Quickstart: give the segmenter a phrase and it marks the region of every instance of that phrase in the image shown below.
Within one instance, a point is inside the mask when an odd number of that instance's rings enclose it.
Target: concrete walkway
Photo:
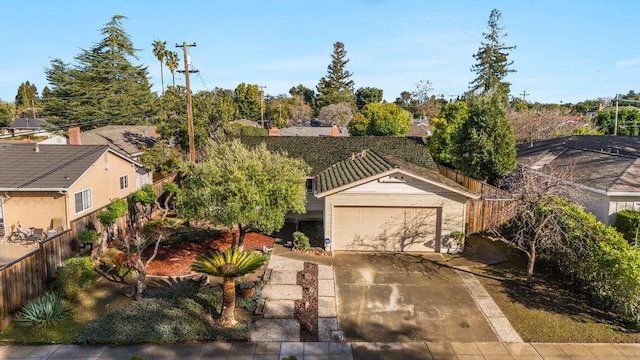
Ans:
[[[138,356],[149,360],[156,359],[166,359],[197,360],[201,359],[278,360],[294,354],[299,360],[333,359],[337,360],[364,359],[399,359],[403,360],[422,359],[587,359],[640,359],[640,344],[592,344],[572,343],[568,344],[479,342],[474,343],[435,342],[369,343],[316,342],[312,343],[292,342],[271,342],[227,343],[212,342],[193,344],[149,344],[125,346],[94,346],[60,345],[27,346],[15,345],[0,346],[0,359],[98,359],[129,360],[131,356]]]
[[[266,341],[295,342],[300,341],[300,324],[294,317],[294,311],[295,301],[302,299],[302,287],[297,284],[297,272],[304,270],[304,255],[294,258],[274,252],[271,256],[265,274],[265,284],[262,291],[262,296],[265,300],[264,313],[264,318],[256,321],[251,334],[251,341],[260,342]],[[325,264],[318,264],[318,340],[322,342],[329,342],[336,338],[341,339],[337,315],[333,267]]]

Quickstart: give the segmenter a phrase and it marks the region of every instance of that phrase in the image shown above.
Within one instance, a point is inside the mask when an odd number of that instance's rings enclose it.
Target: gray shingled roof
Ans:
[[[539,142],[532,146],[525,144],[518,146],[518,163],[532,167],[536,170],[545,173],[559,172],[568,173],[572,182],[595,189],[608,192],[640,192],[640,137],[612,136],[571,136]]]
[[[108,145],[114,150],[128,155],[134,157],[142,153],[144,147],[152,147],[159,139],[154,126],[136,125],[112,125],[85,131],[80,133],[80,137],[82,145]]]
[[[425,168],[437,171],[437,166],[433,161],[423,139],[407,137],[378,137],[374,136],[356,137],[352,136],[338,137],[311,137],[295,136],[291,137],[285,136],[262,137],[258,136],[243,136],[239,138],[245,145],[254,146],[264,143],[270,151],[285,152],[291,157],[303,159],[312,169],[311,174],[316,175],[335,164],[349,158],[353,154],[366,150],[372,150],[384,156],[392,156],[397,158]]]
[[[322,127],[300,126],[294,126],[280,129],[279,128],[280,136],[332,136],[333,127]],[[349,136],[348,129],[345,127],[338,127],[338,136]]]
[[[442,175],[437,171],[430,169],[390,156],[385,156],[371,150],[366,150],[351,156],[351,157],[345,160],[337,163],[322,172],[315,177],[316,189],[318,193],[323,193],[363,180],[382,174],[393,169],[400,169],[426,179],[440,183],[449,187],[458,192],[474,198],[479,197],[462,186]]]
[[[25,129],[36,128],[38,129],[44,126],[52,126],[46,119],[38,118],[16,118],[8,128],[19,129]]]
[[[19,144],[0,144],[0,164],[2,164],[2,171],[0,171],[0,191],[63,191],[68,189],[78,178],[108,150],[108,146],[95,146],[89,145],[77,146],[55,145]]]

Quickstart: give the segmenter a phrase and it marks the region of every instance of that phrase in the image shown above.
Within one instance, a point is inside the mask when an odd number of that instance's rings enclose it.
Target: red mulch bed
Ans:
[[[220,237],[189,243],[162,245],[158,248],[158,253],[147,269],[147,275],[170,276],[176,276],[187,275],[191,273],[191,267],[194,260],[198,255],[206,254],[210,251],[215,250],[227,250],[231,245],[232,237],[230,231],[222,232]],[[262,250],[264,245],[269,248],[273,248],[274,238],[269,236],[256,233],[249,233],[245,234],[244,250]],[[153,248],[148,248],[143,253],[145,258],[151,255]]]

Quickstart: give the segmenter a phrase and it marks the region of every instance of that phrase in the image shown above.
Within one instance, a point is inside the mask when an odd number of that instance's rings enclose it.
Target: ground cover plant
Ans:
[[[527,258],[520,250],[497,239],[488,239],[501,253],[507,257],[509,261],[472,270],[525,342],[592,342],[635,343],[640,342],[640,335],[634,323],[626,321],[614,313],[597,306],[594,298],[585,287],[576,285],[558,271],[557,267],[547,260],[542,260],[532,285],[525,283]]]

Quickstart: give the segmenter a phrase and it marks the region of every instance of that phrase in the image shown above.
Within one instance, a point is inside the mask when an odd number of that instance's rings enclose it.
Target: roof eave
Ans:
[[[68,191],[68,188],[0,188],[0,192],[64,192]]]

